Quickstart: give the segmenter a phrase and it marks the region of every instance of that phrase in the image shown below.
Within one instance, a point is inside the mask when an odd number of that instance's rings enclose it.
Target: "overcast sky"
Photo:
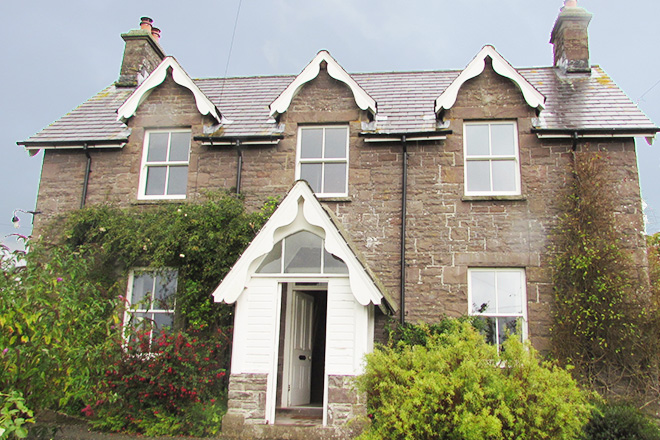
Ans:
[[[242,0],[232,52],[226,69],[239,0],[178,1],[160,0],[65,0],[0,0],[0,174],[5,182],[0,195],[0,236],[6,244],[14,243],[14,233],[30,234],[32,216],[20,213],[21,229],[14,229],[10,220],[14,209],[34,210],[43,154],[31,157],[15,142],[29,137],[117,80],[124,46],[120,33],[139,27],[140,16],[152,16],[155,26],[162,30],[161,44],[168,55],[174,55],[191,77],[243,76],[299,73],[320,49],[327,49],[348,72],[462,69],[485,44],[492,44],[515,67],[549,66],[552,62],[552,47],[547,41],[563,0],[429,0],[423,1],[365,0]],[[580,0],[578,4],[594,14],[590,29],[591,64],[599,64],[657,125],[660,121],[660,0]],[[637,140],[643,197],[648,204],[649,233],[660,231],[660,142],[651,148],[642,140]]]

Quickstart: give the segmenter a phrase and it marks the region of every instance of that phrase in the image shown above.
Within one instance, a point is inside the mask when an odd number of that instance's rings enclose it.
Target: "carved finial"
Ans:
[[[565,0],[564,3],[564,7],[578,7],[578,5],[577,0]]]

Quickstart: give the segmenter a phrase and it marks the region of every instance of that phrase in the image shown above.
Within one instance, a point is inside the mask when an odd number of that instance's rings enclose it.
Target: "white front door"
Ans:
[[[310,403],[312,365],[313,334],[314,296],[293,290],[291,300],[291,312],[289,316],[291,320],[290,330],[289,385],[289,406],[306,405]]]

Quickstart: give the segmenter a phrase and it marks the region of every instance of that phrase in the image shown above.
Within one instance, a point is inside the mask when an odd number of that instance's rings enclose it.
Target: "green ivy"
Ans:
[[[259,212],[247,213],[240,197],[224,193],[208,193],[204,202],[198,203],[170,204],[130,208],[121,208],[106,205],[89,207],[72,213],[65,220],[64,244],[74,249],[82,245],[94,246],[97,260],[101,263],[96,274],[98,280],[107,284],[119,278],[125,279],[129,270],[135,267],[168,267],[178,269],[179,278],[176,302],[178,317],[184,320],[185,325],[204,325],[214,327],[231,325],[231,308],[214,303],[210,294],[217,286],[274,210],[277,201],[270,199]]]

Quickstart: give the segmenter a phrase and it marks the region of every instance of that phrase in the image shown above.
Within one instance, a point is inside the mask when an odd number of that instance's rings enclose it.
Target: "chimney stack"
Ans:
[[[135,29],[121,35],[122,39],[126,42],[119,78],[115,85],[119,87],[135,87],[157,67],[166,55],[159,43],[160,29],[153,27],[153,20],[148,17],[141,17],[140,29]]]
[[[565,73],[586,73],[591,71],[589,59],[588,28],[592,15],[584,9],[578,6],[577,0],[565,0],[564,4],[554,25],[551,35],[550,43],[554,45],[554,66],[561,69]]]

